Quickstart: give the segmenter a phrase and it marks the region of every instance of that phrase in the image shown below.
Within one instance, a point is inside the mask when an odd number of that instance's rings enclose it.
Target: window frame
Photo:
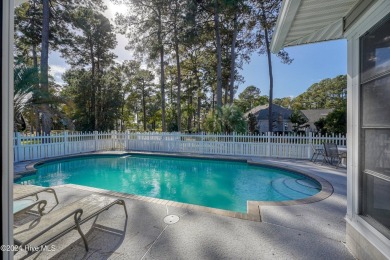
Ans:
[[[367,202],[368,198],[365,194],[367,190],[367,182],[368,176],[381,179],[388,182],[390,178],[381,176],[384,174],[367,170],[365,166],[365,150],[366,130],[378,130],[383,129],[390,130],[390,124],[386,125],[379,125],[381,124],[364,126],[363,123],[363,88],[374,81],[388,77],[390,77],[390,70],[388,70],[384,73],[380,73],[368,78],[363,81],[363,61],[364,57],[363,52],[364,46],[363,42],[366,37],[382,27],[385,23],[390,21],[390,14],[388,14],[363,34],[359,38],[359,82],[358,86],[359,98],[359,133],[359,159],[358,170],[359,174],[358,183],[359,190],[358,195],[358,207],[357,211],[360,217],[362,218],[384,236],[390,239],[390,229],[371,216],[367,215],[366,209],[368,204]]]

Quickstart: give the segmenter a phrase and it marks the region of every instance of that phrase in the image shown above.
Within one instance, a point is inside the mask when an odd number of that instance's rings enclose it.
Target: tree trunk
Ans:
[[[177,122],[178,132],[181,132],[181,72],[179,56],[179,50],[177,42],[175,44],[176,54],[177,72],[177,87],[178,85],[177,92]]]
[[[197,92],[198,90],[197,97],[198,100],[197,109],[198,127],[197,131],[200,132],[200,120],[201,102],[201,82],[199,76],[197,72],[197,70],[195,70],[194,73],[196,78],[197,86]]]
[[[41,130],[39,125],[40,123],[39,113],[39,109],[34,103],[33,108],[33,114],[35,122],[35,127],[37,137],[39,135],[40,135]],[[33,64],[34,68],[38,70],[38,61],[36,49],[36,45],[34,43],[32,46]],[[35,87],[38,91],[39,87],[39,83],[38,81],[36,85],[35,83]],[[34,94],[35,98],[33,99],[37,99],[36,94]],[[33,133],[32,129],[31,132],[32,133]]]
[[[36,52],[37,45],[35,41],[33,41],[32,44],[32,48],[33,64],[34,68],[38,68],[38,64],[37,51]],[[32,31],[35,31],[35,20],[33,17],[31,20],[31,25]],[[36,3],[37,2],[33,1],[33,5],[34,13],[37,11],[36,8]]]
[[[173,104],[173,84],[170,84],[170,95],[169,93],[170,100],[169,98],[170,104]],[[172,82],[174,80],[171,79],[170,81]]]
[[[217,100],[217,106],[220,107],[222,106],[222,60],[221,47],[220,38],[219,19],[218,0],[215,0],[214,9],[214,25],[216,41],[217,61],[217,94],[216,92]]]
[[[33,105],[33,113],[35,116],[35,121],[36,135],[40,135],[41,129],[39,125],[40,125],[39,110],[37,106],[35,105]],[[37,48],[37,44],[33,40],[32,47],[33,65],[35,69],[37,69],[38,72],[38,67]],[[31,24],[32,30],[35,30],[35,19],[32,18],[31,20]],[[33,5],[34,13],[36,12],[36,3],[37,2],[33,1]],[[36,83],[35,87],[38,91],[39,87],[39,82]],[[31,129],[31,134],[33,131],[33,129]]]
[[[125,91],[122,96],[122,99],[123,103],[121,107],[121,122],[120,131],[124,131],[125,130],[125,126],[124,128],[125,125],[124,122],[125,122],[124,118],[125,118],[124,114],[124,110],[126,101],[125,96]]]
[[[91,91],[90,95],[91,101],[89,112],[90,112],[89,118],[90,124],[89,122],[90,127],[93,127],[93,130],[97,131],[98,130],[97,123],[97,113],[96,96],[95,75],[95,59],[94,55],[93,42],[91,38],[91,36],[90,35],[88,39],[89,43],[89,47],[91,64]]]
[[[160,81],[161,87],[161,99],[162,119],[162,131],[166,133],[165,108],[165,84],[164,65],[164,49],[162,37],[162,19],[161,10],[158,10],[158,23],[159,21],[158,30],[158,42],[160,50],[160,63],[161,77]]]
[[[272,115],[273,95],[273,82],[272,63],[271,58],[270,43],[269,41],[267,21],[265,13],[265,9],[262,1],[260,1],[261,13],[262,11],[261,18],[261,26],[263,27],[265,36],[266,51],[268,63],[269,77],[270,84],[269,95],[269,111],[268,115],[269,121],[269,132],[273,132],[273,119]]]
[[[187,128],[189,133],[191,132],[192,118],[192,93],[188,93],[188,102],[187,107],[188,113]]]
[[[235,11],[234,18],[233,33],[233,37],[231,47],[231,61],[230,80],[230,104],[233,104],[234,97],[234,93],[235,75],[235,70],[236,52],[235,54],[236,43],[238,28],[238,18],[237,11]]]
[[[213,113],[215,109],[215,99],[214,101],[215,97],[215,92],[216,91],[212,90],[212,99],[211,103],[212,107],[211,105],[212,109]]]
[[[99,48],[97,48],[97,52],[96,71],[96,79],[95,83],[96,87],[96,95],[95,99],[97,110],[96,108],[97,113],[95,115],[95,120],[97,128],[97,129],[102,130],[105,128],[104,125],[104,119],[102,115],[102,111],[103,107],[102,102],[102,98],[104,95],[104,93],[102,93],[101,80],[101,71],[100,63],[101,61],[99,53]]]
[[[187,122],[187,129],[189,133],[191,131],[192,119],[192,103],[193,99],[192,94],[193,87],[192,86],[192,80],[190,77],[190,81],[187,87]]]
[[[225,93],[224,94],[224,103],[222,104],[226,104],[228,103],[229,89],[229,80],[224,77],[223,82],[222,80],[223,84]]]
[[[42,12],[43,12],[42,28],[41,49],[41,76],[40,80],[41,86],[41,90],[47,97],[49,93],[48,74],[48,63],[49,41],[49,31],[50,13],[49,0],[42,0],[43,8]],[[43,132],[48,135],[50,134],[51,126],[51,117],[48,104],[47,105],[47,99],[43,105],[42,114],[42,118]]]
[[[142,98],[143,120],[143,126],[145,132],[146,130],[146,109],[145,94],[146,96],[145,89],[145,83],[143,80],[142,85]]]
[[[198,95],[197,99],[198,97],[197,111],[198,125],[197,129],[198,133],[199,133],[201,129],[200,124],[201,126],[201,92],[202,91],[198,90]]]
[[[33,109],[35,116],[35,120],[36,136],[41,135],[41,131],[42,131],[40,123],[39,108],[35,105],[33,105]]]
[[[38,68],[38,60],[37,56],[36,45],[34,44],[32,44],[32,48],[33,64],[34,68]]]
[[[177,87],[178,85],[177,94],[177,122],[178,132],[181,132],[181,70],[179,54],[178,32],[177,25],[177,15],[179,11],[178,8],[178,0],[176,0],[176,9],[174,25],[175,48],[176,63],[177,69]]]

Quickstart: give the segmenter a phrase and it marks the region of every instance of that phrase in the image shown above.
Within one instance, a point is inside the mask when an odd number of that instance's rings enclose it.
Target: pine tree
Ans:
[[[62,55],[73,68],[73,73],[72,71],[65,77],[69,84],[74,76],[78,77],[80,73],[84,74],[81,78],[86,81],[89,76],[89,81],[86,87],[88,90],[88,102],[83,104],[88,107],[86,111],[88,123],[83,122],[83,128],[90,130],[107,130],[109,126],[105,122],[107,121],[106,113],[108,104],[107,100],[110,96],[106,96],[107,90],[107,81],[117,89],[116,83],[112,80],[115,70],[109,67],[114,64],[115,55],[112,51],[115,47],[117,43],[113,28],[108,19],[103,15],[88,8],[81,8],[76,9],[71,17],[73,28],[80,31],[80,34],[74,35],[74,39],[71,44],[61,50]],[[85,93],[78,92],[80,95]],[[73,83],[78,86],[77,82]]]

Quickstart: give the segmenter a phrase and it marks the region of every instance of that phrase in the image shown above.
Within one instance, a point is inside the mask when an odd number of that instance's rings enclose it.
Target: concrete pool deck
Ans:
[[[263,158],[250,158],[234,157],[238,159],[249,159],[260,163],[275,164],[292,169],[297,168],[303,169],[328,181],[333,186],[334,192],[329,197],[314,203],[289,206],[260,206],[261,222],[252,221],[213,214],[187,207],[178,207],[173,203],[168,201],[162,204],[150,202],[142,198],[124,197],[129,215],[126,222],[122,207],[116,206],[101,214],[92,228],[92,220],[81,227],[87,235],[90,251],[86,253],[81,239],[77,231],[73,231],[53,243],[55,250],[37,253],[32,256],[41,259],[108,259],[216,259],[225,258],[234,259],[238,258],[251,259],[354,259],[345,246],[346,182],[346,169],[336,169],[302,160],[294,160]],[[46,210],[54,210],[94,192],[89,189],[74,185],[64,185],[55,187],[61,204],[52,209],[54,201],[50,194],[41,196],[47,198],[49,204]],[[163,218],[171,214],[179,215],[180,219],[176,224],[168,225],[164,223]],[[32,220],[35,216],[25,215],[15,220],[16,225]],[[30,162],[15,164],[15,172],[22,172]],[[23,252],[16,254],[16,259],[22,256]]]

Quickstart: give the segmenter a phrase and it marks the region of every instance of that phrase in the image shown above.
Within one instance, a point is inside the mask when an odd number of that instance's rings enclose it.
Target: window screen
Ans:
[[[390,122],[390,21],[389,17],[383,22],[374,28],[361,38],[361,118],[361,134],[360,146],[362,151],[361,156],[361,214],[375,227],[386,236],[389,237],[390,233]]]

